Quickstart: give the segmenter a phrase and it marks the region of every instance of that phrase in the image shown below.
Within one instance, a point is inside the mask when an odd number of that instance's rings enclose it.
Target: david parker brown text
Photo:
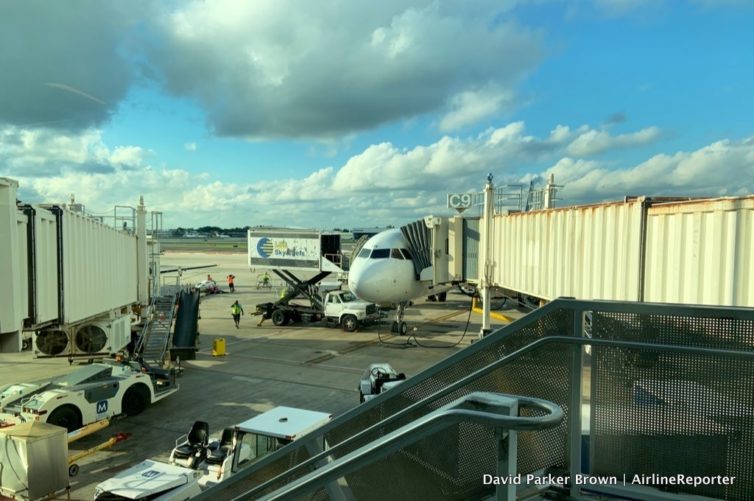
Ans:
[[[598,476],[578,474],[574,477],[575,485],[645,485],[649,486],[670,485],[683,485],[696,487],[703,485],[732,485],[736,477],[723,475],[711,476],[692,476],[680,474],[674,475],[661,475],[655,474],[647,475],[641,474],[617,476]],[[571,485],[571,477],[567,475],[549,475],[520,474],[509,476],[497,476],[489,474],[483,474],[483,485],[519,485],[523,484],[542,485]]]

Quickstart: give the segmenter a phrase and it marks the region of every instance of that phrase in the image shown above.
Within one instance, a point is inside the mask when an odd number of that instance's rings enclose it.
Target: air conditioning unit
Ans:
[[[130,316],[123,316],[112,319],[102,319],[85,323],[68,329],[60,328],[52,330],[45,330],[35,333],[33,346],[35,356],[44,357],[87,356],[109,354],[114,354],[126,347],[131,339],[131,325]]]
[[[93,354],[102,353],[108,345],[109,337],[111,326],[109,322],[98,322],[83,325],[76,330],[73,339],[73,348],[77,354],[82,354],[86,355]]]
[[[33,338],[33,349],[35,357],[67,356],[70,348],[70,337],[68,332],[64,330],[52,329],[54,330],[44,330],[35,332]]]

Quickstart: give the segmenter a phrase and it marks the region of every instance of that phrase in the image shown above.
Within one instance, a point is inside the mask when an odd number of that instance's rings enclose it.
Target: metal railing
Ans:
[[[323,439],[330,448],[319,454],[311,454],[296,441],[202,495],[204,499],[256,498],[297,480],[325,460],[337,460],[467,394],[479,391],[529,395],[557,403],[566,413],[561,425],[546,431],[521,432],[517,471],[527,473],[556,468],[575,479],[577,475],[617,476],[626,473],[684,473],[737,476],[735,484],[691,490],[676,486],[675,491],[728,499],[748,499],[754,496],[754,469],[749,458],[754,447],[754,409],[754,310],[748,309],[558,299],[422,372],[393,389],[333,420],[307,437]],[[492,488],[480,485],[481,475],[495,469],[494,430],[464,423],[443,434],[404,448],[389,461],[377,461],[362,471],[347,474],[347,483],[355,496],[379,493],[383,496],[406,494],[409,485],[420,485],[422,494],[460,500],[489,495]],[[612,493],[634,489],[630,485],[601,488]],[[583,486],[573,483],[569,487],[574,496],[581,494]],[[375,482],[375,478],[390,478],[392,482]]]
[[[307,493],[352,472],[384,458],[421,439],[442,431],[454,424],[469,422],[486,425],[495,428],[500,447],[508,453],[499,458],[496,473],[498,477],[510,477],[515,474],[517,441],[515,432],[525,430],[540,430],[556,426],[563,418],[563,410],[554,403],[526,397],[477,392],[463,397],[360,448],[334,462],[328,464],[264,497],[265,500],[286,499]],[[515,491],[503,486],[498,489],[498,500],[515,499]],[[526,408],[544,413],[539,416],[520,416],[519,411]]]
[[[134,352],[145,361],[159,365],[163,364],[168,347],[170,338],[176,303],[178,295],[167,295],[163,296],[154,296],[149,307],[148,315],[140,336],[137,341]]]

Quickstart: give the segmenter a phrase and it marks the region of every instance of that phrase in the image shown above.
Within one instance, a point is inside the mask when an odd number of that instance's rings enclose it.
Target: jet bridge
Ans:
[[[434,216],[428,216],[422,219],[401,227],[401,232],[408,242],[417,280],[426,281],[431,280],[434,285],[446,284],[452,282],[453,278],[448,274],[448,263],[451,258],[449,254],[450,249],[448,228],[449,230],[448,219]]]

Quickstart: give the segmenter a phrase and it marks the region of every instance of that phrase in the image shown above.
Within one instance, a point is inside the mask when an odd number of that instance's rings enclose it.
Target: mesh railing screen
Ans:
[[[358,499],[464,499],[492,492],[492,487],[482,485],[482,475],[496,472],[497,445],[493,429],[469,423],[462,423],[433,436],[427,437],[387,458],[346,477],[348,489]],[[328,444],[336,444],[517,349],[545,336],[569,335],[574,312],[555,309],[537,320],[526,322],[508,335],[499,331],[391,390],[378,406],[364,405],[357,410],[358,414],[336,418],[324,436]],[[571,362],[571,350],[546,346],[533,355],[517,360],[430,404],[386,426],[335,455],[339,457],[460,397],[476,391],[489,391],[540,397],[567,406],[569,391],[566,383]],[[541,432],[519,433],[518,459],[520,472],[527,473],[551,466],[566,466],[567,458],[566,442],[567,418],[558,428]],[[299,462],[279,460],[275,464],[243,472],[244,479],[212,494],[224,499],[239,495],[273,476],[283,462]],[[307,472],[303,472],[284,479],[265,492],[270,492]]]
[[[668,491],[728,499],[753,499],[754,493],[754,364],[746,360],[723,356],[663,352],[649,349],[643,350],[594,346],[591,373],[591,473],[599,475],[626,475],[629,482],[636,479]],[[611,339],[744,351],[754,351],[754,321],[669,315],[643,315],[631,313],[601,313],[594,311],[592,333],[594,338]],[[723,475],[737,477],[731,485],[661,485],[667,481],[648,477],[653,474],[659,476],[686,475],[704,477]]]
[[[705,317],[703,309],[613,302],[601,312],[598,303],[559,300],[474,344],[416,376],[377,399],[348,412],[320,430],[331,447],[476,371],[543,337],[581,335],[574,332],[574,319],[587,310],[587,333],[596,339],[647,343],[643,349],[591,346],[591,357],[585,358],[585,403],[590,403],[590,437],[581,462],[587,472],[606,476],[661,475],[736,476],[736,481],[730,486],[664,486],[659,488],[726,499],[754,499],[754,363],[749,359],[719,354],[682,353],[650,348],[654,344],[754,352],[754,312],[718,309]],[[491,494],[491,487],[482,485],[482,474],[496,473],[496,442],[492,428],[463,422],[403,449],[346,477],[341,484],[355,499],[469,499]],[[518,471],[523,474],[550,468],[569,468],[568,406],[572,389],[579,387],[570,381],[575,351],[571,345],[560,342],[546,344],[519,356],[452,393],[426,404],[332,455],[336,459],[464,395],[479,390],[531,396],[555,402],[563,408],[567,417],[557,428],[518,434]],[[273,463],[261,462],[212,490],[212,499],[231,499],[309,457],[302,446],[295,442],[277,453]],[[308,472],[302,471],[278,480],[264,491],[269,493]],[[312,499],[329,499],[324,489],[318,490]]]

